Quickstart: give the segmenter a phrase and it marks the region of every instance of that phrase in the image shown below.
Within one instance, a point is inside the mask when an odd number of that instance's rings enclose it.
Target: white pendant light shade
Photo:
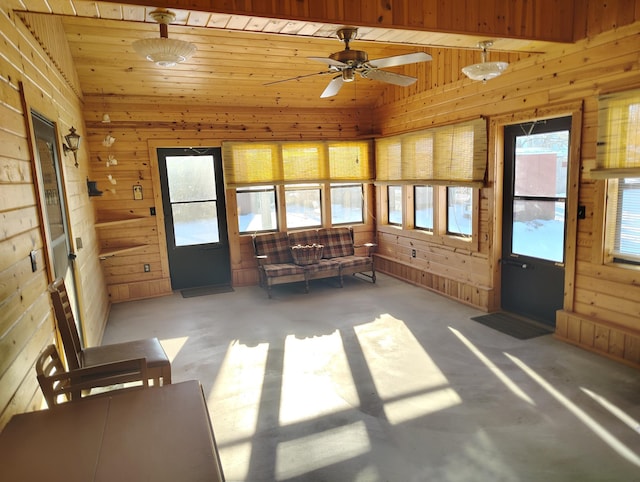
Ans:
[[[188,42],[168,38],[168,24],[172,22],[175,18],[175,14],[167,10],[156,10],[149,14],[154,20],[160,24],[160,38],[141,39],[133,42],[132,46],[137,53],[143,56],[148,60],[153,62],[162,67],[169,67],[185,61],[194,54],[196,50],[196,46]]]
[[[196,47],[190,43],[176,39],[164,38],[151,38],[138,40],[133,43],[133,47],[136,52],[151,61],[162,67],[171,67],[188,59],[196,51]]]
[[[462,68],[462,72],[470,79],[485,82],[499,76],[506,70],[509,64],[505,62],[487,62],[486,59],[488,47],[492,46],[492,42],[490,41],[479,42],[478,46],[482,49],[482,62],[480,63],[470,65]]]

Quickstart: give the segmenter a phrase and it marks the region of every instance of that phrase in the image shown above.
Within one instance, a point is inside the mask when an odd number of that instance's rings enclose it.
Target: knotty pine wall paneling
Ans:
[[[571,45],[559,46],[543,55],[526,57],[510,65],[507,73],[484,84],[464,79],[438,88],[410,94],[399,88],[389,88],[374,113],[376,133],[388,135],[484,116],[490,120],[500,118],[501,125],[523,121],[522,112],[527,112],[531,119],[549,117],[555,108],[561,113],[565,104],[582,105],[581,127],[571,135],[580,137],[580,143],[574,152],[570,169],[575,172],[576,186],[570,186],[569,196],[574,196],[574,204],[585,205],[587,214],[585,219],[577,220],[575,215],[568,213],[569,231],[573,237],[567,239],[568,268],[564,309],[557,314],[556,337],[640,367],[640,272],[637,267],[622,268],[603,264],[602,245],[604,225],[605,181],[590,179],[588,172],[594,164],[597,132],[597,98],[601,94],[640,87],[640,21],[625,27],[607,31]],[[501,165],[499,154],[501,143],[495,141],[495,129],[490,140],[488,180],[482,190],[479,224],[479,247],[477,251],[466,252],[430,243],[416,243],[410,231],[396,230],[391,237],[387,228],[381,225],[378,230],[380,261],[377,266],[383,271],[489,311],[500,308],[499,281],[495,275],[500,254]],[[455,269],[468,259],[470,273]],[[408,253],[409,245],[417,250],[417,257],[412,259]]]
[[[80,167],[75,169],[73,155],[66,156],[60,151],[71,233],[77,258],[75,262],[80,309],[88,344],[94,345],[100,341],[108,313],[108,299],[98,260],[93,211],[86,190],[86,177],[88,173],[86,131],[83,121],[81,100],[73,87],[73,73],[63,75],[36,40],[26,25],[6,7],[0,5],[0,41],[2,45],[0,69],[0,214],[2,229],[0,233],[0,430],[14,414],[40,408],[42,399],[34,370],[34,363],[40,351],[55,340],[53,313],[47,287],[53,276],[46,268],[39,201],[32,171],[35,161],[31,155],[28,128],[31,108],[57,124],[58,132],[63,136],[73,125],[83,139],[78,155]],[[66,39],[60,35],[59,25],[52,19],[44,37],[59,44],[56,52],[63,56]],[[32,272],[29,253],[36,250],[38,270]],[[82,249],[75,242],[82,239]],[[58,65],[69,65],[61,61]]]
[[[261,108],[228,107],[222,108],[199,105],[189,105],[163,100],[159,109],[157,99],[145,99],[117,96],[85,96],[84,114],[88,130],[91,155],[91,173],[103,195],[91,199],[96,211],[100,251],[107,254],[121,248],[125,251],[103,257],[102,264],[111,303],[169,294],[171,290],[156,152],[157,147],[202,146],[219,147],[224,140],[294,140],[349,139],[371,135],[371,112],[362,110]],[[257,284],[258,279],[250,235],[239,236],[234,190],[227,190],[226,200],[233,286]],[[132,185],[142,185],[144,198],[141,202],[133,200]],[[369,240],[373,233],[372,221],[357,234]],[[110,148],[103,147],[102,141],[109,134],[116,139]],[[117,165],[106,167],[109,153],[117,159]],[[108,125],[101,122],[104,112],[110,115],[111,121]],[[143,272],[143,264],[150,264],[150,272]],[[109,182],[109,174],[118,182],[114,185]],[[152,207],[157,211],[155,217],[149,214]],[[139,218],[131,222],[120,222],[128,218]]]

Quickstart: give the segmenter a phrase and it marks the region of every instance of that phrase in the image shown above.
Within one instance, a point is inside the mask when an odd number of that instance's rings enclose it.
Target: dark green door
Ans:
[[[221,148],[164,148],[158,150],[158,156],[163,203],[163,207],[171,282],[173,290],[216,285],[229,285],[231,279],[229,245],[228,241],[221,153]]]
[[[569,154],[571,117],[565,117],[507,126],[505,129],[504,161],[503,248],[501,274],[501,301],[502,309],[535,319],[551,326],[555,326],[556,311],[563,308],[567,178]]]

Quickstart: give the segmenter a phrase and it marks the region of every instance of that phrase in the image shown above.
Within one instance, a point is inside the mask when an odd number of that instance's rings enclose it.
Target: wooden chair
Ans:
[[[149,375],[154,385],[171,384],[171,367],[170,362],[162,346],[157,338],[151,338],[93,347],[83,348],[80,340],[63,278],[59,278],[49,285],[49,290],[54,308],[56,321],[63,343],[67,365],[70,370],[112,363],[118,361],[145,357]]]
[[[106,364],[66,371],[65,370],[55,345],[49,345],[41,353],[36,362],[37,379],[49,408],[54,408],[63,402],[75,402],[84,398],[108,395],[112,395],[114,389],[127,391],[133,389],[148,388],[148,376],[146,360],[142,358],[127,360]],[[95,388],[102,389],[96,393]],[[108,387],[112,391],[104,391]]]

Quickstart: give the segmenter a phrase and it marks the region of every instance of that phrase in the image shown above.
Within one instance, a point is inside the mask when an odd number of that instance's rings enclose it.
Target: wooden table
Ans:
[[[0,435],[0,479],[10,481],[155,481],[223,481],[224,478],[202,388],[196,380],[132,391],[62,405],[53,410],[45,410],[17,415],[12,418]]]

